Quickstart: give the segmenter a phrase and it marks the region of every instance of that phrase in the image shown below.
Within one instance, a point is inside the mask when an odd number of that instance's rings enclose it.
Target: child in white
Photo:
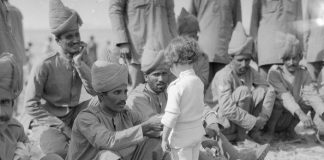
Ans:
[[[201,80],[196,75],[193,69],[193,63],[197,60],[198,54],[202,53],[199,49],[198,45],[195,40],[185,37],[177,37],[171,41],[165,51],[166,61],[171,63],[171,71],[177,78],[169,86],[167,91],[168,93],[168,99],[164,114],[161,121],[164,126],[162,138],[162,149],[165,151],[171,151],[172,160],[198,160],[201,141],[205,133],[202,122],[202,117],[204,108],[203,106],[204,86]]]

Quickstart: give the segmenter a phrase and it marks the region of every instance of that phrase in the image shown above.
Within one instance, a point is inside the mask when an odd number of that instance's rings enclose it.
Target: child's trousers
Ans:
[[[171,150],[171,154],[172,160],[198,160],[199,154],[199,149],[201,145],[200,141],[199,143],[194,144],[190,146],[183,148],[172,148]]]

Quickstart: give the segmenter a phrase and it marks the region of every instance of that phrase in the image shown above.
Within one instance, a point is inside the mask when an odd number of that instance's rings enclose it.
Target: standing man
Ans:
[[[308,24],[308,28],[305,32],[304,39],[304,50],[307,62],[307,68],[310,73],[311,77],[312,75],[313,80],[317,80],[318,77],[321,70],[323,66],[324,60],[324,49],[323,45],[319,45],[318,42],[320,42],[324,40],[324,28],[323,24],[322,24],[317,21],[323,21],[323,13],[324,15],[323,6],[324,0],[314,0],[310,1],[308,0],[304,17],[305,22]]]
[[[76,11],[64,6],[61,0],[49,0],[50,15],[49,16],[51,31],[54,36],[59,47],[58,51],[42,61],[35,67],[28,83],[25,100],[26,110],[33,120],[31,124],[33,131],[41,132],[40,139],[35,139],[40,142],[40,147],[45,154],[55,153],[59,155],[64,159],[67,153],[68,143],[70,137],[70,133],[74,120],[79,112],[87,106],[89,101],[87,94],[82,92],[85,89],[89,94],[94,95],[97,93],[92,89],[91,80],[90,64],[88,61],[86,50],[86,44],[80,40],[79,26],[83,23],[80,17]],[[63,124],[54,123],[59,119]]]
[[[200,31],[199,27],[199,23],[196,17],[190,14],[183,8],[182,8],[181,12],[177,19],[177,29],[179,36],[187,36],[194,39],[198,42],[199,37],[198,36],[198,32]],[[198,60],[193,64],[193,68],[194,70],[196,75],[200,78],[204,85],[204,89],[206,90],[209,84],[209,66],[208,61],[209,63],[208,57],[206,54],[201,51],[198,55]]]
[[[72,138],[69,150],[68,160],[88,160],[92,159],[97,160],[117,160],[121,159],[126,160],[143,160],[160,159],[164,160],[162,150],[160,147],[160,140],[155,138],[150,138],[149,133],[162,131],[162,125],[159,116],[154,116],[145,121],[138,113],[128,109],[126,105],[127,93],[127,86],[128,74],[126,66],[116,63],[112,63],[104,61],[96,61],[92,68],[92,81],[93,87],[98,94],[96,98],[95,96],[90,103],[88,108],[82,111],[77,117],[73,126],[72,133]]]
[[[24,129],[20,123],[13,117],[14,104],[15,100],[21,92],[22,88],[19,81],[22,79],[22,75],[19,73],[20,71],[18,68],[19,66],[11,53],[3,52],[0,56],[0,109],[0,159],[5,160],[12,160],[16,159],[25,160],[30,160],[30,146],[28,138],[25,134]]]
[[[134,89],[139,83],[143,83],[144,81],[143,73],[141,71],[141,59],[144,48],[147,42],[150,37],[157,39],[157,41],[164,48],[168,45],[169,41],[176,36],[176,25],[174,11],[174,0],[111,0],[110,3],[109,14],[112,24],[113,29],[116,34],[113,42],[116,46],[120,48],[121,56],[127,59],[128,66],[131,79],[132,83],[131,89]]]
[[[305,67],[299,65],[299,63],[302,58],[302,50],[296,37],[290,34],[281,34],[276,41],[277,47],[282,49],[284,51],[280,57],[283,61],[283,65],[275,65],[269,70],[268,79],[269,84],[274,88],[277,95],[274,109],[267,126],[268,128],[269,135],[273,135],[274,131],[282,131],[287,134],[288,138],[296,138],[296,134],[294,130],[299,121],[303,122],[306,127],[313,127],[314,123],[311,117],[306,115],[308,111],[315,111],[320,118],[324,121],[324,101],[320,98],[319,94],[310,74]]]
[[[196,16],[199,22],[200,30],[199,38],[198,42],[204,53],[208,55],[210,68],[209,77],[209,83],[211,82],[216,72],[223,68],[227,64],[230,62],[230,58],[227,52],[233,29],[236,23],[240,16],[240,5],[238,0],[191,0],[189,12],[195,16]]]
[[[262,79],[258,72],[248,65],[252,57],[252,46],[253,42],[251,37],[247,37],[241,23],[237,23],[236,27],[233,33],[228,52],[232,57],[232,61],[216,74],[205,95],[205,104],[209,107],[222,119],[221,123],[225,128],[222,132],[230,141],[237,142],[244,141],[246,137],[246,132],[249,131],[249,134],[256,142],[263,143],[267,142],[261,136],[259,130],[263,128],[271,114],[275,98],[275,94],[267,84],[266,80]],[[217,122],[208,116],[214,116],[214,114],[207,114],[207,127],[211,124]]]
[[[257,40],[257,47],[258,65],[260,68],[260,73],[265,79],[270,68],[274,64],[281,64],[282,62],[279,55],[284,51],[277,49],[273,40],[276,39],[277,32],[285,32],[290,33],[295,35],[301,39],[303,34],[299,34],[299,27],[303,25],[297,22],[302,20],[302,13],[301,0],[255,0],[252,21],[252,28],[251,35],[254,35]]]
[[[23,27],[23,16],[20,10],[16,7],[9,3],[9,0],[4,0],[4,4],[7,6],[8,10],[8,22],[11,29],[10,30],[12,33],[17,43],[17,47],[19,47],[19,50],[24,51],[20,54],[22,54],[24,64],[26,64],[25,45]]]

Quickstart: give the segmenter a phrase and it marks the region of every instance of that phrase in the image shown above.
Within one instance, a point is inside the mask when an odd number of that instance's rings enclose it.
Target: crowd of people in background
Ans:
[[[210,160],[227,159],[260,160],[266,157],[271,143],[279,137],[286,140],[302,139],[301,130],[305,129],[309,130],[308,134],[324,134],[324,45],[321,44],[324,39],[323,12],[324,0],[253,0],[249,29],[242,25],[242,5],[240,0],[191,0],[188,9],[183,9],[177,18],[174,12],[174,0],[110,0],[109,13],[113,32],[102,53],[97,52],[98,45],[93,35],[87,43],[83,42],[79,30],[83,22],[78,12],[64,5],[61,0],[49,0],[49,29],[53,36],[48,37],[43,53],[46,57],[36,64],[31,64],[33,43],[29,42],[25,45],[21,12],[6,0],[0,0],[0,160],[28,160],[32,159],[53,160],[176,160]],[[20,106],[25,112],[17,117],[13,116]],[[242,147],[247,150],[242,151],[236,147]],[[256,62],[254,67],[249,63]],[[319,135],[317,141],[322,142]]]

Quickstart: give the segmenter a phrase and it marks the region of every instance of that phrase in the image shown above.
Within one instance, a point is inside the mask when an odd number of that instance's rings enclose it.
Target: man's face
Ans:
[[[124,110],[126,102],[127,96],[127,85],[121,85],[113,90],[103,93],[101,100],[102,105],[106,108],[105,109],[109,110],[109,111],[114,113],[118,113]]]
[[[69,31],[65,33],[64,33],[57,39],[58,45],[62,48],[64,52],[72,54],[76,54],[77,53],[81,50],[81,46],[80,35],[79,30],[72,30],[74,31]]]
[[[169,72],[165,69],[159,69],[154,71],[149,74],[145,75],[145,79],[148,84],[153,91],[157,93],[165,92],[163,91],[166,89],[168,80],[169,80]]]
[[[5,98],[0,97],[0,129],[6,126],[6,125],[11,118],[13,113],[13,101],[11,99]]]
[[[243,55],[238,55],[234,56],[232,62],[231,62],[234,68],[235,72],[239,75],[245,74],[249,68],[249,65],[251,60],[251,56],[247,54],[241,54]]]
[[[292,55],[283,59],[283,61],[284,65],[289,72],[294,73],[298,67],[299,65],[300,59],[301,61],[301,56],[297,54],[292,54]]]

